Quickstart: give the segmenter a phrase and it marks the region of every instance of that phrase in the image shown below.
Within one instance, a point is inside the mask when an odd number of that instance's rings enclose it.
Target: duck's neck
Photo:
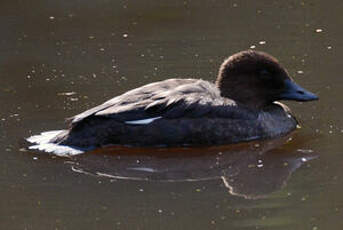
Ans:
[[[239,90],[239,89],[223,87],[222,89],[217,85],[221,93],[221,96],[227,98],[234,100],[237,103],[253,110],[261,110],[266,107],[267,107],[273,103],[268,101],[262,99],[261,101],[260,96],[250,92],[253,90]]]
[[[272,103],[272,101],[269,101],[267,95],[266,97],[266,92],[260,89],[261,87],[254,77],[248,80],[244,79],[247,77],[232,77],[228,76],[223,77],[223,73],[219,73],[219,75],[215,84],[219,89],[221,93],[221,96],[235,100],[238,103],[250,108],[259,110]]]

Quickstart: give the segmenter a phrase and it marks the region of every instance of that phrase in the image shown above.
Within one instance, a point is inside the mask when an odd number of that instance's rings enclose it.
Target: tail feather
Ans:
[[[66,132],[66,130],[56,130],[52,131],[42,132],[41,134],[32,136],[26,139],[29,142],[35,144],[35,145],[30,146],[27,148],[34,150],[44,151],[45,152],[52,153],[59,156],[71,156],[80,154],[84,153],[84,150],[82,149],[70,146],[62,145],[54,143],[51,143],[51,139],[52,140],[58,135],[64,132]]]
[[[48,143],[55,137],[60,134],[66,131],[67,130],[55,130],[51,131],[48,131],[40,133],[42,134],[32,136],[26,139],[28,142],[33,143],[39,144]]]

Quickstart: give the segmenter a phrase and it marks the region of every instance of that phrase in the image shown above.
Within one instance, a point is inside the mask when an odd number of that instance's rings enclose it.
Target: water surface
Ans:
[[[328,3],[323,1],[140,1],[35,1],[3,0],[0,9],[1,26],[0,49],[0,99],[1,103],[0,122],[0,184],[0,229],[221,229],[342,229],[343,202],[342,155],[343,140],[342,103],[343,90],[341,72],[342,48],[342,2],[335,0]],[[119,151],[112,155],[100,153],[86,154],[73,159],[59,158],[41,153],[25,152],[23,138],[43,131],[66,128],[65,119],[121,93],[144,84],[173,77],[195,77],[213,81],[224,58],[231,54],[249,48],[266,51],[277,57],[299,84],[320,96],[320,101],[308,103],[287,102],[302,125],[301,129],[281,143],[252,144],[238,150],[214,148],[163,154],[156,150],[128,155]]]

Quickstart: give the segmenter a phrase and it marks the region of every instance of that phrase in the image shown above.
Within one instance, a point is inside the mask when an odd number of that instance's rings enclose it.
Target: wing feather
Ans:
[[[85,119],[95,116],[107,117],[121,121],[148,119],[152,117],[162,117],[168,119],[172,119],[182,117],[188,117],[192,118],[201,117],[218,117],[234,119],[255,119],[257,115],[247,108],[238,107],[234,101],[220,96],[220,90],[213,84],[206,81],[194,79],[171,79],[151,84],[130,91],[122,95],[116,97],[102,104],[73,117],[72,122],[73,125]]]

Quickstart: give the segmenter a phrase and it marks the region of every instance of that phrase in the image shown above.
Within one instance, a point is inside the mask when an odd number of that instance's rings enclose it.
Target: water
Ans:
[[[343,200],[342,155],[343,128],[341,99],[343,90],[340,67],[342,58],[342,1],[302,1],[138,1],[33,1],[6,0],[1,3],[0,14],[1,35],[0,42],[0,99],[1,103],[0,124],[0,184],[0,229],[300,229],[342,229]],[[303,127],[282,143],[275,143],[241,146],[236,150],[231,148],[182,150],[135,152],[119,151],[111,155],[102,153],[88,154],[71,159],[24,151],[25,144],[23,138],[42,131],[65,128],[64,119],[142,84],[178,76],[193,77],[214,80],[218,67],[226,56],[250,47],[268,52],[277,57],[299,84],[320,96],[320,101],[308,103],[287,103],[301,123]]]

